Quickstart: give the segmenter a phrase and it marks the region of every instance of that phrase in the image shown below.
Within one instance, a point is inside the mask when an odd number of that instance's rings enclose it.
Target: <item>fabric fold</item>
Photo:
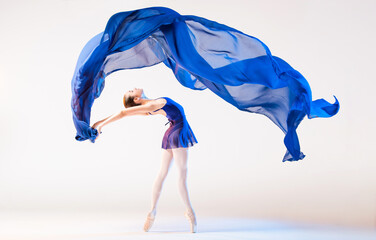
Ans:
[[[321,99],[313,101],[310,87],[304,76],[294,69],[282,59],[272,55],[267,46],[260,40],[228,26],[197,16],[187,15],[181,15],[171,9],[162,7],[153,7],[118,13],[110,18],[104,31],[91,39],[84,47],[78,60],[72,81],[72,104],[73,120],[77,131],[76,139],[80,141],[87,140],[94,142],[97,134],[96,130],[90,127],[90,118],[91,108],[95,99],[99,97],[105,85],[105,77],[119,70],[141,68],[155,65],[163,62],[171,70],[178,81],[185,87],[195,90],[209,89],[221,98],[236,107],[240,110],[264,115],[276,124],[285,134],[284,143],[287,149],[283,161],[296,161],[304,158],[304,154],[300,151],[300,147],[296,129],[305,116],[309,118],[323,117],[327,118],[335,115],[339,109],[339,103],[336,97],[333,104]]]

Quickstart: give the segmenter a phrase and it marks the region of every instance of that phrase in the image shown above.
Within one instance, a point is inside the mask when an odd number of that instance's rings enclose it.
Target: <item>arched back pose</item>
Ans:
[[[190,201],[186,182],[187,178],[187,168],[188,148],[197,143],[197,140],[186,119],[183,107],[168,97],[163,97],[155,99],[147,99],[143,93],[143,89],[134,88],[124,94],[123,102],[125,109],[100,121],[96,122],[92,127],[98,130],[98,138],[103,127],[108,124],[127,116],[138,115],[153,115],[160,114],[165,116],[169,119],[170,126],[166,131],[163,137],[162,144],[162,158],[161,167],[153,186],[151,209],[147,216],[144,226],[144,231],[149,231],[154,221],[156,214],[158,200],[162,189],[163,183],[166,177],[173,159],[174,159],[179,172],[178,186],[181,196],[186,208],[185,216],[188,218],[191,226],[191,232],[196,232],[197,223],[195,214]]]

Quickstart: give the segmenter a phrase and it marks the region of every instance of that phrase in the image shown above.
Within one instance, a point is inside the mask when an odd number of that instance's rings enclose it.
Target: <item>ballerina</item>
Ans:
[[[179,172],[178,184],[181,197],[186,208],[184,215],[189,220],[192,234],[196,232],[197,226],[196,216],[191,204],[189,197],[187,185],[187,169],[188,149],[198,142],[186,119],[183,107],[168,97],[162,97],[155,99],[148,99],[141,88],[135,88],[124,93],[123,102],[125,109],[119,112],[93,124],[92,128],[97,129],[98,133],[96,140],[100,136],[103,127],[108,124],[124,117],[136,115],[155,115],[160,114],[168,118],[170,126],[166,131],[163,137],[162,144],[162,158],[161,167],[153,186],[152,193],[151,210],[149,211],[143,228],[145,232],[149,231],[154,222],[157,211],[157,205],[161,192],[163,183],[168,173],[173,158],[174,159]]]

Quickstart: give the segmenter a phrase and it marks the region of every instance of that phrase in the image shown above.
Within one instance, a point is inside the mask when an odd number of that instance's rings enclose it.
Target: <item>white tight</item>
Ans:
[[[185,205],[188,211],[193,211],[189,198],[186,181],[187,177],[187,168],[188,148],[177,148],[173,149],[162,149],[162,158],[161,167],[153,186],[152,193],[152,197],[151,212],[148,214],[154,216],[156,213],[156,208],[161,192],[164,181],[167,175],[173,159],[174,159],[177,167],[179,176],[178,181],[178,186],[180,194]]]

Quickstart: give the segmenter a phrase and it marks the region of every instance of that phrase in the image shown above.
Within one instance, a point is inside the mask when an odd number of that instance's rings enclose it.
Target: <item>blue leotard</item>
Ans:
[[[155,112],[161,109],[165,111],[170,124],[170,126],[166,131],[163,137],[162,144],[162,148],[167,149],[185,147],[191,147],[198,142],[193,132],[188,123],[182,106],[168,97],[161,97],[167,101],[165,105],[161,108],[153,112]]]

